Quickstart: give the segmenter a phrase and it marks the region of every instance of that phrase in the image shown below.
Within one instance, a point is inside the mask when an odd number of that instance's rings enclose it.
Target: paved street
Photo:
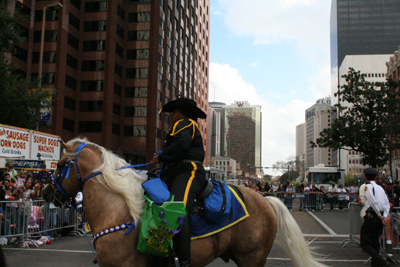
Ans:
[[[307,240],[314,251],[321,255],[322,260],[326,265],[331,266],[345,267],[350,266],[363,266],[363,263],[368,259],[368,255],[362,251],[360,247],[354,243],[349,243],[345,248],[339,247],[342,241],[348,238],[349,226],[349,211],[339,212],[336,210],[333,212],[326,211],[322,212],[299,212],[295,202],[292,214],[300,226]],[[4,249],[10,267],[28,266],[33,267],[47,267],[58,266],[63,267],[72,266],[76,267],[91,266],[95,266],[92,262],[93,258],[90,248],[85,237],[79,237],[70,236],[57,238],[51,245],[44,245],[39,248],[33,248],[29,249],[8,247]],[[275,244],[268,258],[266,266],[293,266],[290,260],[279,245]],[[236,266],[233,262],[226,263],[220,259],[216,259],[209,267]],[[395,256],[399,261],[400,255],[396,254]]]

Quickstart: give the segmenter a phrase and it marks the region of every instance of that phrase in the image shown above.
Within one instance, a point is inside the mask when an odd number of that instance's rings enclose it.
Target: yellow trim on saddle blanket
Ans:
[[[248,217],[249,217],[249,215],[246,207],[242,200],[232,188],[228,185],[229,188],[236,198],[242,207],[246,214],[246,215],[233,222],[230,224],[215,231],[208,233],[204,235],[193,237],[191,237],[191,240],[193,240],[207,237],[218,233],[223,231],[224,230],[229,228],[240,222]]]

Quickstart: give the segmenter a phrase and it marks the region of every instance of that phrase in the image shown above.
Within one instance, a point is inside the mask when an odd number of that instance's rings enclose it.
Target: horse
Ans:
[[[157,266],[156,257],[142,253],[136,249],[138,244],[139,230],[138,224],[144,207],[144,192],[141,185],[147,178],[140,177],[133,169],[123,168],[129,164],[111,152],[100,146],[85,139],[75,138],[66,143],[60,141],[64,152],[52,177],[53,181],[42,190],[44,199],[48,202],[53,202],[59,206],[66,202],[68,198],[72,198],[81,190],[83,194],[84,211],[94,235],[112,227],[120,225],[135,226],[127,235],[125,231],[114,231],[95,240],[95,253],[99,266],[104,267],[116,266],[121,267],[133,266],[138,267]],[[274,197],[265,198],[254,191],[244,187],[238,187],[244,198],[249,217],[225,230],[205,238],[191,240],[191,266],[196,267],[205,266],[220,256],[226,263],[233,259],[237,266],[258,267],[264,266],[277,234],[279,238],[281,245],[295,266],[319,267],[326,266],[319,262],[310,251],[299,227],[287,209],[280,200]]]

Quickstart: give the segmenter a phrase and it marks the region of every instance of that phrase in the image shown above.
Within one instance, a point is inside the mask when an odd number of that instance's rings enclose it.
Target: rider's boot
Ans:
[[[181,231],[176,235],[175,235],[173,239],[174,247],[176,254],[178,255],[180,267],[190,267],[191,252],[190,247],[191,236],[190,221],[190,217],[188,214],[184,219]]]

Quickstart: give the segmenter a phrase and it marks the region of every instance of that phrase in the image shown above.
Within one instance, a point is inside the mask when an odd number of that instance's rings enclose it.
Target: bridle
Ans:
[[[51,178],[51,184],[54,194],[55,200],[61,204],[65,202],[61,200],[63,196],[68,203],[68,204],[74,207],[75,205],[75,198],[78,193],[82,189],[85,182],[94,177],[101,174],[101,172],[97,172],[90,175],[83,180],[82,179],[78,163],[78,158],[81,151],[86,145],[85,143],[81,143],[76,149],[74,153],[77,157],[74,159],[69,159],[65,165],[60,173],[58,173],[56,179],[52,173]],[[73,196],[69,196],[64,190],[61,186],[64,179],[68,179],[71,169],[74,165],[76,163],[76,169],[80,185]]]
[[[55,200],[62,204],[67,200],[67,204],[75,208],[76,206],[75,198],[78,193],[83,189],[83,185],[90,179],[98,175],[102,174],[102,172],[98,172],[90,174],[89,176],[82,180],[82,177],[79,169],[78,160],[79,155],[83,148],[85,148],[87,144],[82,142],[74,151],[75,159],[69,159],[65,165],[60,173],[58,173],[56,179],[52,173],[51,178],[51,182],[50,184],[54,192],[54,196]],[[68,179],[71,169],[76,163],[76,168],[78,180],[80,184],[73,196],[69,196],[61,186],[64,179]],[[148,164],[140,164],[134,165],[124,166],[115,170],[120,170],[129,168],[146,167],[140,171],[145,169],[151,165]],[[64,202],[62,198],[66,198]]]

